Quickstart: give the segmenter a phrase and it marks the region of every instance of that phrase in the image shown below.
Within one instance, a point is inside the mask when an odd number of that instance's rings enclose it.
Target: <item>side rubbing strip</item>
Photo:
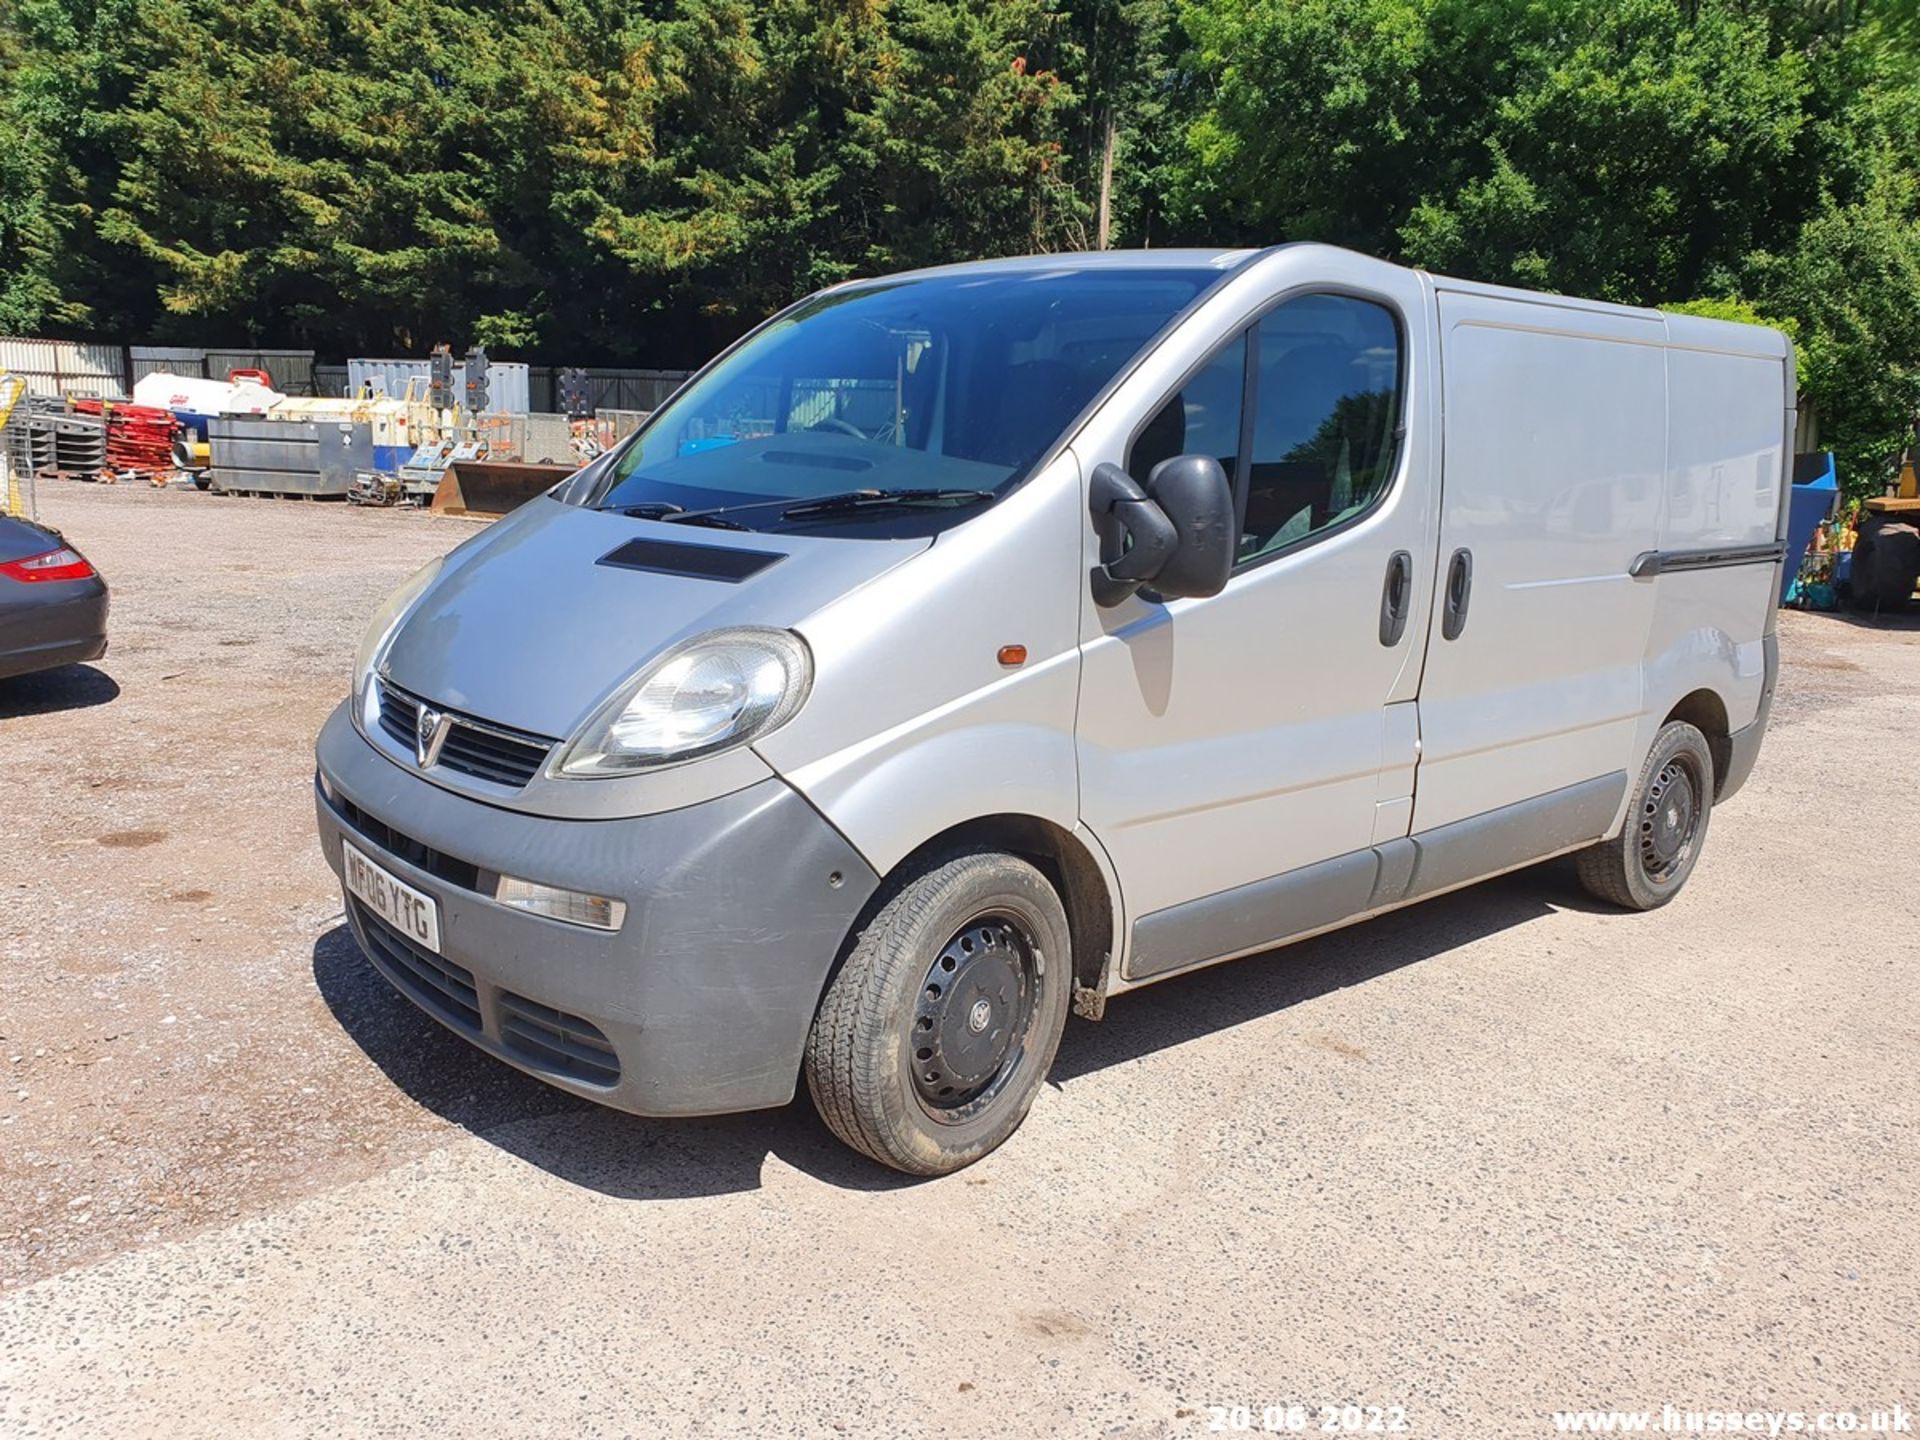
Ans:
[[[1776,542],[1760,545],[1683,550],[1643,552],[1634,559],[1628,570],[1630,578],[1649,579],[1664,573],[1778,562],[1785,554],[1785,545]]]
[[[1499,873],[1601,838],[1611,823],[1626,792],[1628,777],[1624,771],[1599,777],[1412,836],[1418,854],[1403,899],[1409,900]]]
[[[1124,975],[1134,982],[1231,955],[1247,953],[1428,895],[1490,877],[1602,838],[1617,812],[1629,780],[1625,772],[1615,772],[1409,837],[1401,838],[1153,912],[1135,921]]]
[[[737,584],[786,557],[782,553],[634,538],[604,556],[597,563],[608,566]]]
[[[1329,926],[1366,909],[1378,868],[1378,856],[1372,849],[1350,853],[1279,875],[1187,902],[1141,917],[1134,925],[1126,976],[1135,980]]]

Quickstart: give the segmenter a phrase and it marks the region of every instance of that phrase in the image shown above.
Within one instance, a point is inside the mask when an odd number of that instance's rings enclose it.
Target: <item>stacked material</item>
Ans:
[[[106,424],[105,467],[119,473],[133,472],[152,473],[173,468],[173,437],[179,426],[170,410],[147,406],[81,399],[73,402],[77,414],[104,417]]]
[[[9,441],[16,466],[22,473],[35,474],[53,470],[55,461],[55,449],[52,419],[66,413],[66,405],[63,399],[29,395],[15,408]],[[25,429],[24,441],[19,438],[21,433],[16,427],[23,425]]]
[[[104,419],[98,416],[55,413],[47,413],[35,419],[52,433],[52,469],[62,473],[94,477],[106,468],[106,428]]]

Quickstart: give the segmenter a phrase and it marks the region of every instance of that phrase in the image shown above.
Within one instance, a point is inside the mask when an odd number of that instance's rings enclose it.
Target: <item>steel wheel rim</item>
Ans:
[[[1639,814],[1638,852],[1643,873],[1650,882],[1659,885],[1669,884],[1684,870],[1693,853],[1698,836],[1703,788],[1699,771],[1689,756],[1675,756],[1663,765],[1650,784]]]
[[[937,953],[921,980],[906,1047],[916,1098],[932,1120],[949,1125],[964,1124],[986,1110],[1005,1089],[1023,1059],[1043,984],[1042,951],[1027,925],[1009,911],[995,910],[981,913],[958,928]]]

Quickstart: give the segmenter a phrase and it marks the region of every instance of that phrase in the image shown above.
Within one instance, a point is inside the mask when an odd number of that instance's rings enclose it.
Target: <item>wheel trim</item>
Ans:
[[[1020,1066],[1036,1014],[1043,980],[1041,950],[1025,923],[1007,911],[989,911],[965,923],[941,947],[922,979],[907,1040],[907,1054],[915,1095],[930,1117],[943,1124],[965,1124],[990,1106]]]
[[[1644,876],[1655,885],[1666,885],[1683,873],[1697,843],[1701,814],[1702,778],[1689,757],[1676,756],[1665,763],[1650,782],[1639,813],[1638,855]]]

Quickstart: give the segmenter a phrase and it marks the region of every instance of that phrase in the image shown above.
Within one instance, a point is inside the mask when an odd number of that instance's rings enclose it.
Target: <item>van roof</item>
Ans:
[[[1224,273],[1241,265],[1262,252],[1253,248],[1169,248],[1151,249],[1067,252],[973,260],[855,279],[844,283],[859,283],[863,280],[960,273],[993,274],[1159,269],[1215,269]]]
[[[841,283],[853,286],[885,279],[961,274],[996,275],[1131,270],[1213,269],[1223,275],[1259,257],[1280,251],[1310,248],[1339,249],[1320,242],[1287,242],[1264,248],[1177,248],[1068,252],[972,260],[883,275],[857,277]],[[1538,304],[1567,314],[1626,315],[1663,322],[1668,346],[1782,357],[1791,354],[1790,340],[1777,329],[1704,318],[1581,297],[1466,280],[1427,272],[1436,291],[1474,294]],[[1406,268],[1359,252],[1349,252],[1378,265]]]

